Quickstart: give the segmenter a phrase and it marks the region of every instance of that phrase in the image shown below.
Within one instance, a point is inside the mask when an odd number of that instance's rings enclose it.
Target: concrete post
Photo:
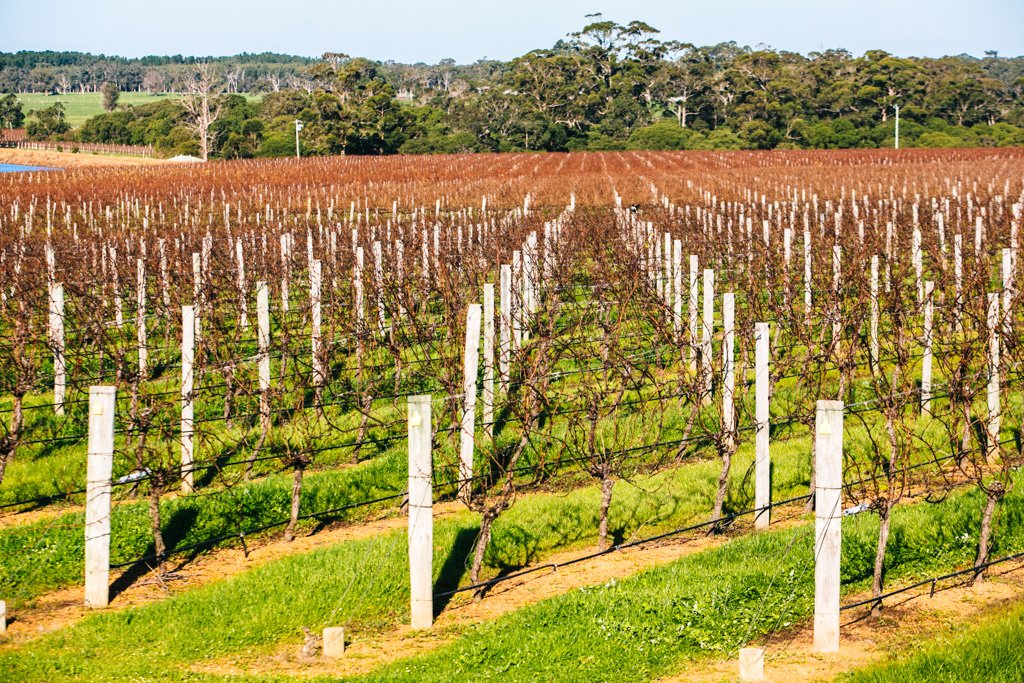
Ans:
[[[842,301],[841,297],[842,293],[841,285],[842,279],[842,247],[838,245],[833,245],[833,291],[835,299],[835,303],[833,307],[832,336],[833,340],[840,338],[843,327],[842,322],[843,315],[842,308]]]
[[[665,300],[665,287],[667,283],[663,276],[664,263],[662,245],[662,240],[655,238],[652,243],[654,254],[651,264],[651,274],[654,281],[655,291],[657,297],[662,304]]]
[[[328,627],[323,629],[323,657],[332,659],[342,657],[345,651],[345,631],[343,627]]]
[[[203,292],[202,263],[202,257],[200,252],[192,252],[192,259],[193,281],[193,301],[195,326],[194,327],[195,335],[194,344],[199,344],[201,340],[201,325]]]
[[[484,342],[482,398],[483,402],[483,420],[486,433],[493,438],[494,406],[494,359],[495,345],[494,306],[495,300],[493,283],[484,284],[483,324]]]
[[[999,439],[1001,417],[1000,410],[1000,336],[999,329],[1000,307],[1000,298],[998,293],[988,293],[987,322],[989,341],[989,379],[987,393],[988,420],[987,424],[988,448],[989,458],[994,455]]]
[[[702,348],[701,357],[705,396],[709,397],[712,391],[713,383],[711,358],[712,350],[712,337],[714,326],[714,269],[703,269],[703,303],[702,326]]]
[[[467,311],[464,353],[463,408],[461,420],[459,476],[459,501],[467,502],[471,495],[471,478],[473,474],[473,460],[475,441],[475,419],[477,380],[479,361],[479,351],[481,324],[481,304],[470,304]]]
[[[512,299],[510,307],[512,311],[512,325],[514,345],[513,347],[517,350],[521,349],[523,340],[523,324],[522,315],[523,303],[521,294],[522,288],[521,284],[523,279],[522,254],[519,250],[513,252],[512,273],[511,287]]]
[[[119,330],[123,325],[123,317],[122,302],[119,273],[117,267],[117,250],[113,247],[109,247],[112,281],[114,291],[115,325]]]
[[[260,409],[261,431],[264,438],[269,434],[271,417],[270,398],[271,366],[269,347],[270,340],[269,290],[266,281],[258,281],[256,287],[257,297],[257,331],[258,353],[258,370],[260,394]]]
[[[116,388],[112,386],[90,386],[87,467],[87,487],[85,533],[85,607],[90,608],[105,608],[109,602],[111,481],[114,445],[114,422],[116,399]]]
[[[4,600],[0,600],[0,635],[6,633],[6,603]]]
[[[758,511],[755,517],[755,528],[760,530],[769,528],[771,516],[771,474],[769,430],[770,386],[769,361],[770,351],[770,328],[767,322],[755,323],[755,416],[756,426],[755,449],[755,507]]]
[[[53,352],[54,382],[54,410],[57,415],[64,415],[64,403],[66,391],[65,327],[64,322],[65,299],[63,284],[54,283],[50,289],[49,314],[49,329],[51,348]]]
[[[1012,249],[1004,248],[1001,252],[1002,297],[1002,310],[1003,326],[1009,331],[1013,318],[1011,314],[1011,305],[1013,300],[1014,288],[1014,261]]]
[[[872,371],[877,371],[880,355],[879,332],[879,255],[873,255],[871,260],[870,283],[869,337],[869,364]]]
[[[697,255],[690,254],[689,259],[689,324],[690,342],[689,365],[692,372],[697,372],[699,312],[698,313],[699,299],[699,267]]]
[[[818,400],[816,408],[815,434],[816,466],[815,510],[816,521],[815,564],[815,600],[814,639],[815,649],[820,652],[834,652],[839,650],[841,519],[843,424],[844,403],[840,401]]]
[[[744,683],[756,683],[764,681],[764,649],[760,648],[741,648],[739,655],[739,669],[740,681]]]
[[[164,238],[158,238],[158,245],[159,261],[161,284],[161,294],[164,311],[164,315],[169,318],[171,301],[169,287],[169,275],[168,264],[166,256],[166,242]]]
[[[408,540],[410,576],[411,625],[412,629],[424,629],[432,626],[433,616],[432,571],[433,550],[431,420],[431,398],[428,394],[408,397],[409,515]]]
[[[379,241],[374,241],[372,247],[374,262],[374,273],[375,295],[378,318],[378,333],[383,335],[385,331],[386,321],[384,288],[382,246]]]
[[[809,229],[805,229],[803,234],[804,264],[804,296],[805,324],[809,327],[811,323],[812,311],[812,271],[811,248],[811,234]]]
[[[239,293],[239,306],[240,310],[239,323],[240,327],[244,329],[248,329],[248,309],[246,292],[247,290],[245,277],[243,243],[240,237],[236,241],[237,278],[237,285]]]
[[[783,269],[784,303],[788,306],[791,295],[791,270],[792,252],[793,230],[787,227],[783,233],[783,255],[784,265]]]
[[[962,332],[963,279],[962,235],[958,233],[954,237],[954,304],[953,308],[954,322],[954,328],[956,332]]]
[[[193,490],[193,476],[192,465],[194,458],[194,379],[195,345],[198,322],[193,306],[182,306],[181,394],[181,457],[182,491],[187,494]]]
[[[512,303],[511,299],[512,283],[512,269],[510,265],[500,265],[500,316],[499,371],[500,384],[503,391],[508,391],[510,365],[510,352],[512,344]]]
[[[136,321],[138,356],[138,368],[140,380],[145,380],[147,373],[148,361],[146,319],[146,282],[145,263],[143,259],[137,258]]]
[[[289,288],[291,259],[290,254],[290,233],[280,235],[280,257],[282,274],[281,277],[281,310],[282,314],[287,314],[289,310]]]
[[[912,234],[912,262],[915,273],[915,284],[917,292],[917,298],[918,304],[924,303],[923,269],[922,235],[920,229],[915,227]]]
[[[324,357],[321,327],[321,301],[322,279],[322,262],[318,259],[314,259],[310,267],[310,294],[312,327],[311,332],[311,344],[313,379],[314,385],[318,391],[326,384],[327,373],[324,364]]]
[[[672,267],[673,287],[672,317],[673,321],[673,327],[677,341],[681,339],[682,327],[682,317],[683,295],[682,286],[683,282],[682,275],[682,244],[681,240],[674,240],[673,245]]]
[[[733,293],[724,293],[723,298],[723,343],[722,347],[723,359],[722,424],[727,443],[734,445],[736,440],[735,387],[735,298]]]
[[[921,405],[922,413],[931,413],[932,390],[933,342],[934,292],[934,281],[924,281],[923,286],[924,305],[923,320],[923,346],[921,392]]]
[[[365,322],[364,292],[363,279],[362,275],[364,267],[364,252],[362,247],[355,248],[355,259],[353,280],[354,300],[356,316],[356,326],[357,334],[362,334]]]

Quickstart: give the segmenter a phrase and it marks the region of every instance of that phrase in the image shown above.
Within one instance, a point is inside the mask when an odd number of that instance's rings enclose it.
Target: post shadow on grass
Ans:
[[[162,530],[166,551],[169,554],[173,552],[178,544],[186,537],[188,533],[195,525],[199,512],[194,508],[189,507],[176,510],[170,517]],[[150,541],[142,555],[142,559],[133,563],[110,585],[110,599],[113,600],[151,570],[157,561],[153,556],[155,552],[154,542]],[[198,548],[188,559],[192,560],[199,552]]]
[[[451,601],[453,595],[438,596],[438,594],[455,590],[466,573],[469,559],[475,545],[476,537],[479,532],[479,527],[462,528],[458,533],[434,583],[433,592],[435,596],[433,608],[435,619]]]

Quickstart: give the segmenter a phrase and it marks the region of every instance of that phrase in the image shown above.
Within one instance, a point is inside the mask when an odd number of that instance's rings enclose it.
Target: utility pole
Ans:
[[[900,149],[899,140],[899,115],[900,109],[899,105],[894,105],[895,113],[895,149]]]
[[[300,120],[296,119],[294,123],[295,123],[295,134],[296,154],[296,158],[301,158],[300,148],[299,133],[303,128],[303,124]]]

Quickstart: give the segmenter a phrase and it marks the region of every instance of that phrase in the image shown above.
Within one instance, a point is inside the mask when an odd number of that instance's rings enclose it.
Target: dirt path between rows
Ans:
[[[929,586],[888,599],[879,618],[871,619],[868,608],[860,608],[843,613],[840,652],[826,654],[815,652],[813,645],[813,621],[809,620],[796,628],[775,634],[766,640],[750,645],[765,648],[765,681],[780,683],[795,681],[829,681],[841,674],[892,659],[913,646],[985,617],[1024,599],[1024,562],[1014,562],[992,570],[987,580],[972,587],[959,583],[937,591],[929,597]],[[690,663],[679,674],[663,679],[662,683],[715,683],[738,680],[738,659]],[[843,598],[847,602],[870,598],[869,593]]]
[[[384,631],[346,633],[347,646],[344,657],[332,660],[319,656],[307,656],[302,653],[304,639],[301,634],[271,647],[245,653],[235,653],[219,660],[194,664],[188,670],[200,673],[228,676],[271,674],[299,678],[322,676],[352,676],[364,674],[390,662],[424,653],[454,641],[470,626],[493,620],[518,609],[578,589],[627,578],[649,568],[667,564],[682,557],[726,544],[732,539],[752,531],[752,524],[734,524],[726,535],[709,536],[699,531],[654,543],[621,550],[586,561],[560,571],[547,568],[497,585],[480,601],[475,601],[469,593],[456,594],[436,619],[434,627],[427,631],[414,631],[405,625]],[[773,528],[789,528],[803,523],[802,508],[798,507],[779,513],[779,521]],[[588,553],[590,549],[558,553],[547,557],[537,565],[565,563]]]

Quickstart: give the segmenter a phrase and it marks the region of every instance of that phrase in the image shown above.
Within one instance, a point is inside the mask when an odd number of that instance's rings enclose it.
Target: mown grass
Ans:
[[[813,604],[812,524],[733,539],[722,547],[688,556],[624,580],[579,590],[526,607],[497,620],[459,632],[456,641],[432,653],[385,666],[364,680],[638,681],[655,679],[711,653],[728,653],[763,634],[808,616]],[[0,666],[14,681],[222,680],[190,672],[190,667],[239,653],[262,656],[283,642],[301,643],[300,628],[343,624],[355,634],[405,621],[408,600],[405,532],[401,531],[345,543],[262,565],[242,574],[143,607],[93,615],[69,628],[0,654]],[[914,577],[968,562],[973,555],[981,502],[975,491],[950,497],[942,503],[901,508],[895,514],[889,579]],[[512,538],[523,528],[543,536],[544,527],[591,526],[578,512],[592,508],[597,492],[591,489],[566,495],[546,494],[512,509],[494,533]],[[461,581],[477,523],[470,514],[439,520],[435,527],[435,592],[443,591]],[[870,569],[877,525],[873,517],[863,515],[844,519],[843,574],[846,592],[863,588]],[[1024,549],[1024,497],[1014,493],[1003,506],[996,553]],[[629,496],[623,491],[618,504],[630,509]],[[646,502],[650,495],[638,491],[632,497]]]
[[[846,683],[917,683],[924,680],[934,683],[1015,683],[1024,680],[1024,650],[1020,646],[1021,635],[1024,631],[1024,605],[1017,605],[994,616],[988,617],[980,624],[974,623],[958,627],[944,627],[949,632],[918,645],[910,652],[898,659],[856,671],[840,679]]]
[[[29,524],[0,529],[0,592],[15,606],[44,592],[84,581],[84,513],[70,512]],[[242,532],[289,519],[291,478],[283,473],[235,487],[219,489],[211,493],[164,499],[161,504],[162,530],[169,550],[206,541],[213,538]],[[401,487],[406,477],[404,453],[395,449],[357,467],[309,475],[302,494],[303,513],[319,512],[392,494]],[[152,554],[154,549],[146,502],[130,502],[113,507],[111,519],[111,562],[115,564],[127,562]],[[342,519],[360,519],[374,509],[370,507],[334,513],[318,521],[306,521],[303,526],[309,528],[316,523]],[[198,548],[193,555],[203,552],[206,548]]]
[[[244,532],[287,519],[291,481],[285,473],[227,487],[219,484],[188,498],[166,498],[162,504],[162,527],[169,550],[204,542],[209,539]],[[15,604],[52,589],[82,581],[83,515],[76,511],[31,524],[0,529],[0,592]],[[371,443],[363,455],[377,454],[373,461],[357,466],[309,473],[302,499],[302,514],[314,513],[402,492],[405,485],[404,439]],[[804,492],[797,487],[809,479],[809,443],[802,427],[789,426],[775,431],[773,446],[777,464],[774,491],[776,500]],[[3,488],[21,493],[52,488],[45,474],[84,466],[84,443],[53,452],[39,451],[37,457],[24,458],[13,469]],[[154,552],[144,502],[125,501],[113,513],[112,563],[124,563]],[[330,406],[325,424],[332,428],[313,434],[309,425],[284,423],[276,427],[263,455],[281,450],[293,438],[303,442],[312,440],[327,449],[358,422],[358,413],[345,412],[345,406]],[[687,406],[683,401],[669,401],[656,416],[645,403],[632,407],[637,421],[629,423],[630,438],[644,445],[652,437],[643,430],[653,420],[662,423],[664,440],[683,432]],[[751,442],[744,442],[733,467],[729,509],[735,510],[752,504]],[[550,430],[550,442],[538,441],[523,458],[524,466],[544,460],[551,475],[562,475],[579,469],[577,464],[559,464],[559,456],[553,456],[565,429],[558,423]],[[199,452],[208,453],[252,437],[252,424],[243,420],[233,428],[220,421],[209,425]],[[532,560],[531,544],[537,541],[524,535],[520,541],[510,540],[500,547],[497,537],[488,557],[493,567],[520,566]],[[878,427],[877,416],[863,416],[847,425],[847,464],[863,463],[870,431]],[[442,464],[454,462],[457,440],[439,434],[435,462],[436,496],[451,495],[452,489],[442,485],[455,475]],[[665,459],[664,448],[638,453],[623,464],[626,476],[644,476],[642,487],[656,489],[657,478],[647,480],[644,467]],[[924,418],[918,422],[919,446],[929,442],[942,451],[942,433],[938,420]],[[708,488],[692,499],[702,505],[713,496],[712,481],[718,463],[700,463],[696,480]],[[575,541],[573,526],[563,529],[552,526],[545,531],[550,539],[543,542],[549,550]],[[350,461],[351,449],[318,454],[319,467],[331,467]],[[378,418],[386,423],[400,419],[400,410],[389,403],[381,403]],[[591,482],[585,474],[557,479],[562,489]],[[359,519],[365,516],[365,509],[336,514],[327,519]],[[271,460],[258,464],[257,475],[274,471],[281,463]],[[514,428],[499,435],[497,447],[515,439]],[[659,518],[690,519],[701,511],[691,507],[689,516],[669,514]],[[579,513],[591,519],[597,514],[597,501]],[[572,391],[580,376],[563,379],[564,391]],[[127,459],[120,458],[115,476],[127,471]],[[641,526],[644,514],[639,507],[630,513]],[[919,448],[918,459],[932,458],[929,449]],[[43,410],[37,420],[55,420]],[[697,443],[695,453],[711,450]],[[662,505],[655,496],[648,509]],[[612,541],[622,540],[613,527]],[[240,453],[229,457],[239,461],[246,456]],[[481,438],[480,451],[490,446]],[[777,456],[788,453],[794,456],[788,460]],[[674,505],[682,498],[673,492]],[[619,415],[620,424],[631,416]]]
[[[407,597],[407,552],[404,530],[365,540],[349,542],[264,565],[229,580],[175,596],[157,605],[94,616],[49,640],[9,654],[22,663],[47,660],[55,652],[52,674],[73,679],[77,670],[87,681],[116,677],[119,671],[137,674],[193,660],[299,638],[299,628],[341,623],[363,630],[392,626],[405,620]],[[566,491],[526,495],[495,525],[493,542],[487,557],[488,577],[541,558],[553,551],[593,544],[596,536],[599,493],[596,485]],[[695,463],[618,484],[611,514],[612,537],[626,539],[706,518],[713,497],[716,462]],[[435,526],[435,586],[438,593],[466,582],[466,564],[478,529],[475,515],[464,513],[438,520]],[[806,442],[779,449],[776,468],[779,489],[788,493],[805,485],[807,474],[800,455],[808,447]],[[100,659],[83,661],[80,653],[131,633],[141,635],[149,631],[162,634],[159,639],[130,635],[117,647],[124,652],[123,669]],[[210,631],[190,629],[189,623],[196,618],[210,623]],[[749,464],[749,449],[738,456],[740,464]],[[49,653],[40,659],[32,651]],[[66,632],[71,640],[60,640]]]
[[[41,93],[19,93],[17,96],[27,115],[30,111],[46,108],[58,102],[64,103],[67,122],[73,127],[80,127],[89,118],[103,113],[101,93],[70,93],[62,95],[58,94],[53,95]],[[118,100],[119,104],[142,105],[160,101],[176,99],[181,96],[176,93],[156,93],[122,92]],[[258,96],[246,96],[252,99],[258,99]]]
[[[323,420],[311,412],[277,424],[259,457],[286,451],[289,444],[317,444],[316,471],[309,473],[302,497],[302,513],[307,514],[402,492],[405,486],[405,438],[389,438],[403,418],[401,407],[384,400],[375,406],[375,419],[381,426],[371,428],[361,456],[374,456],[373,463],[331,470],[352,460],[353,449],[328,450],[351,441],[361,416],[343,403],[326,407]],[[210,486],[190,498],[166,498],[161,505],[162,527],[169,550],[287,520],[291,479],[285,474],[249,482],[237,481],[242,468],[236,467],[222,479],[199,475],[197,480]],[[83,516],[77,510],[31,524],[0,529],[0,593],[15,601],[82,580]],[[66,490],[71,481],[84,481],[85,443],[60,446],[37,446],[14,459],[0,495],[0,503]],[[242,461],[249,454],[234,445],[255,442],[258,431],[254,426],[253,407],[241,401],[237,413],[248,416],[231,426],[221,419],[206,424],[196,452],[207,462]],[[112,520],[112,563],[122,563],[153,553],[145,502],[127,500],[116,506]],[[627,442],[646,444],[651,437],[643,428],[653,421],[662,423],[663,439],[682,435],[689,405],[677,399],[652,412],[649,404],[639,403],[617,415],[618,421],[631,420]],[[452,495],[453,489],[443,485],[457,476],[450,464],[456,462],[457,434],[444,432],[446,415],[438,412],[434,424],[439,431],[435,451],[435,496]],[[549,476],[579,469],[577,464],[560,464],[559,443],[564,438],[565,424],[556,423],[525,455],[521,464],[528,467],[543,461]],[[84,416],[85,404],[77,403],[69,407],[69,416],[59,421],[46,406],[29,412],[35,433],[51,433]],[[624,476],[646,475],[646,468],[665,459],[665,448],[636,453],[623,463]],[[748,468],[752,457],[747,443],[733,474],[749,499],[752,486]],[[495,562],[501,566],[528,561],[530,549],[513,550],[511,541],[505,550],[494,549]],[[116,442],[115,479],[131,470],[124,436]],[[502,448],[517,438],[515,425],[500,427],[494,448]],[[281,462],[272,458],[256,465],[256,475],[265,475],[280,468]],[[576,374],[560,380],[561,390],[570,392],[585,378]],[[796,478],[782,476],[778,482],[807,481],[809,474],[805,463]],[[559,484],[562,488],[591,481],[583,474]],[[700,476],[710,481],[715,465],[702,464]],[[333,517],[352,520],[360,517],[361,510]],[[221,406],[216,401],[203,412],[214,415]],[[493,445],[483,437],[477,447],[482,452]],[[114,492],[122,499],[130,487],[117,487]],[[488,460],[481,452],[479,472]],[[45,404],[46,398],[35,396],[32,402]],[[587,515],[596,515],[597,501]],[[797,446],[780,446],[782,453]],[[564,532],[551,528],[552,537]],[[776,491],[788,491],[788,482]],[[223,484],[236,479],[234,487]],[[706,444],[696,444],[698,453]],[[808,444],[799,445],[807,453]]]
[[[16,606],[42,593],[83,580],[84,544],[84,515],[79,511],[28,524],[0,529],[0,593]],[[290,501],[291,479],[286,473],[202,494],[164,499],[161,505],[162,527],[169,550],[287,520]],[[691,520],[708,513],[718,464],[709,461],[688,464],[664,474],[638,475],[635,487],[624,484],[617,488],[611,533],[614,540],[667,520]],[[548,485],[560,487],[584,486],[578,493],[564,488],[558,512],[550,519],[550,504],[533,505],[531,496],[522,496],[516,504],[531,520],[529,529],[512,522],[507,534],[496,534],[488,555],[489,566],[507,568],[532,562],[538,551],[569,546],[597,527],[598,499],[587,479],[570,471],[568,479]],[[303,487],[302,512],[306,515],[402,492],[406,479],[405,444],[398,442],[380,455],[355,467],[309,474]],[[117,504],[112,511],[111,560],[115,565],[149,555],[154,551],[145,501]],[[776,495],[785,497],[802,490],[810,475],[805,455],[810,445],[804,437],[776,445],[775,472]],[[730,504],[737,507],[750,506],[753,484],[747,475],[753,456],[749,443],[738,452]],[[331,520],[358,520],[396,502],[339,512],[304,524],[304,529]],[[205,550],[201,548],[191,551],[193,556]]]
[[[456,642],[424,656],[399,661],[359,680],[374,681],[473,681],[499,679],[503,681],[643,681],[685,669],[686,663],[714,653],[732,653],[758,636],[809,616],[813,608],[812,525],[805,525],[796,529],[740,538],[723,547],[684,558],[669,565],[652,569],[628,580],[580,590],[527,607],[494,622],[473,628]],[[981,501],[976,492],[958,495],[940,504],[899,509],[895,516],[889,567],[889,578],[912,577],[968,562],[973,554]],[[844,520],[843,557],[844,591],[861,589],[870,573],[877,523],[871,516]],[[997,553],[1024,549],[1024,498],[1016,494],[1004,507]]]

